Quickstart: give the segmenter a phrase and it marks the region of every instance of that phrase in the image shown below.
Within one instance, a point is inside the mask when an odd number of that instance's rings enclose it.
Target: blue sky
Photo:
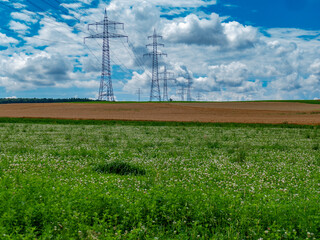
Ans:
[[[274,99],[316,99],[320,97],[320,0],[242,0],[154,0],[150,1],[136,0],[78,0],[0,0],[0,98],[9,97],[67,98],[76,97],[97,98],[101,67],[101,40],[88,40],[83,44],[83,38],[101,31],[101,28],[88,30],[87,24],[103,20],[104,9],[107,8],[109,18],[124,23],[125,30],[118,29],[118,33],[128,35],[129,40],[111,40],[111,53],[114,91],[117,101],[138,100],[137,89],[142,89],[141,100],[149,100],[151,81],[151,59],[141,57],[149,50],[144,46],[149,43],[147,36],[152,34],[154,28],[163,36],[165,47],[160,49],[169,56],[160,60],[160,72],[165,66],[176,75],[176,81],[169,81],[169,96],[176,100],[180,100],[179,89],[187,84],[186,71],[190,73],[193,79],[192,88],[192,97],[199,96],[201,100],[220,101]]]

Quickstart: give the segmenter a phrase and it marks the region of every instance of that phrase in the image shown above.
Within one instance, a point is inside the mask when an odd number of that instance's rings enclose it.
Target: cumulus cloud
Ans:
[[[320,77],[320,59],[316,59],[311,65],[309,68],[309,71],[313,74],[319,75]]]
[[[154,5],[164,7],[175,7],[180,8],[178,7],[191,8],[196,8],[201,6],[203,7],[211,5],[214,5],[218,2],[215,0],[204,1],[202,0],[173,0],[175,1],[169,0],[154,0],[152,1]],[[129,0],[117,0],[116,2],[123,5],[128,5],[132,4],[133,1]],[[138,4],[140,4],[146,2],[146,0],[136,0],[135,2]]]
[[[25,24],[21,23],[17,21],[12,21],[14,20],[10,21],[9,25],[11,29],[16,31],[18,32],[25,33],[27,29],[31,28]]]
[[[258,31],[253,27],[249,26],[245,26],[235,21],[226,23],[222,23],[220,18],[217,14],[213,13],[206,18],[199,18],[196,14],[191,14],[183,18],[177,19],[164,25],[163,34],[165,39],[171,42],[178,43],[202,45],[215,46],[234,49],[253,47],[255,43],[259,40],[258,35]]]
[[[1,45],[13,43],[18,43],[18,40],[14,38],[10,37],[9,38],[6,34],[0,33],[0,43]]]
[[[233,62],[227,65],[223,64],[218,66],[210,66],[209,69],[210,73],[209,74],[210,78],[214,80],[217,83],[222,86],[230,86],[234,87],[237,86],[241,86],[244,80],[245,81],[248,77],[248,69],[246,65],[240,62]]]
[[[10,84],[6,87],[9,89],[23,88],[27,88],[43,86],[54,86],[58,82],[70,80],[69,74],[72,69],[72,65],[64,60],[60,55],[51,56],[44,52],[36,54],[32,55],[19,54],[1,62],[1,66],[6,66],[4,73],[5,77],[12,80],[14,84]]]
[[[138,88],[145,89],[150,89],[151,79],[150,75],[151,76],[150,72],[146,71],[141,74],[137,73],[138,72],[133,72],[133,75],[131,79],[124,85],[123,90],[130,93],[134,93],[136,92]]]
[[[219,45],[217,46],[225,45],[227,40],[223,32],[223,28],[218,15],[214,13],[210,15],[210,19],[199,19],[197,15],[191,14],[179,21],[166,24],[163,31],[164,38],[172,42],[179,43],[193,44],[204,45]]]
[[[25,10],[22,12],[12,12],[11,15],[12,18],[18,20],[23,21],[27,23],[35,23],[38,21],[34,18],[35,16],[35,14]]]
[[[230,47],[234,49],[236,48],[237,49],[253,47],[258,41],[258,33],[257,29],[251,26],[245,26],[235,21],[231,21],[233,22],[223,23],[222,24],[224,30],[224,34],[226,37],[228,41]]]
[[[189,73],[193,79],[193,96],[198,91],[202,93],[203,99],[212,100],[239,100],[297,98],[312,98],[319,97],[320,61],[319,31],[296,29],[266,29],[262,32],[257,28],[234,21],[228,21],[227,17],[213,13],[209,15],[199,11],[199,7],[215,4],[217,1],[187,0],[163,0],[147,1],[111,0],[109,5],[104,1],[80,0],[76,4],[65,0],[63,6],[71,14],[63,18],[72,19],[70,15],[79,16],[83,9],[80,21],[67,21],[75,24],[73,28],[43,12],[36,21],[21,3],[16,6],[22,9],[21,12],[13,12],[7,22],[11,29],[18,33],[18,38],[14,35],[0,33],[0,43],[9,47],[0,52],[0,67],[5,70],[0,75],[0,85],[12,90],[23,89],[33,89],[43,86],[62,88],[78,87],[91,89],[98,88],[101,68],[101,41],[88,41],[86,46],[82,45],[84,37],[102,30],[100,29],[87,32],[87,23],[102,20],[105,6],[107,7],[109,19],[124,23],[125,30],[119,29],[119,34],[129,35],[129,44],[118,40],[110,42],[112,64],[120,65],[125,70],[129,68],[128,73],[116,77],[119,81],[114,80],[115,92],[124,91],[135,95],[137,88],[143,89],[146,93],[150,91],[151,75],[146,69],[150,69],[151,59],[141,57],[148,51],[145,45],[151,42],[146,37],[152,34],[154,28],[165,37],[161,42],[165,44],[164,52],[168,53],[168,59],[162,59],[175,74],[177,80],[169,82],[169,94],[187,83],[186,74]],[[25,37],[19,35],[29,31],[35,36]],[[18,40],[24,39],[18,46]],[[172,15],[166,18],[167,13]]]
[[[56,83],[56,87],[61,88],[69,88],[74,87],[78,88],[93,89],[98,89],[100,84],[99,81],[94,80],[84,81],[74,80],[76,81],[60,82]]]
[[[203,77],[195,78],[193,86],[195,92],[202,92],[201,96],[202,100],[220,101],[223,100],[251,100],[258,97],[256,96],[262,93],[263,86],[261,81],[257,79],[253,80],[249,80],[249,75],[250,71],[248,67],[244,64],[240,62],[232,62],[229,64],[224,64],[212,66],[207,67],[209,72],[207,77]]]

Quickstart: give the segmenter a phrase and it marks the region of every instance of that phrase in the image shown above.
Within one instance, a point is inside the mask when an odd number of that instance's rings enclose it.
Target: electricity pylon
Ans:
[[[158,99],[156,100],[161,101],[160,87],[159,83],[158,60],[158,56],[162,56],[163,55],[167,56],[167,54],[159,52],[158,51],[158,46],[160,46],[164,47],[164,44],[158,43],[158,39],[162,39],[162,36],[158,35],[157,34],[155,28],[152,36],[148,36],[148,39],[153,39],[153,42],[149,44],[145,45],[148,47],[151,46],[153,47],[153,51],[143,55],[146,56],[151,56],[153,57],[152,68],[152,80],[151,84],[150,101],[154,100],[152,99]]]
[[[181,96],[181,101],[184,101],[185,90],[185,86],[183,84],[179,90],[178,90],[177,94]]]
[[[200,101],[201,100],[201,96],[199,91],[197,94],[197,101]]]
[[[186,77],[188,82],[187,85],[187,101],[192,101],[191,92],[192,79],[189,73],[189,71],[187,71],[187,75]]]
[[[141,92],[142,94],[141,88],[138,88],[136,92],[136,93],[138,96],[138,100],[140,103],[141,97]]]
[[[110,33],[110,29],[116,31],[117,26],[122,26],[122,30],[125,24],[109,20],[107,14],[107,10],[105,10],[104,20],[102,21],[91,24],[88,25],[88,30],[90,30],[90,26],[96,26],[97,29],[99,26],[103,26],[103,32],[101,33],[90,35],[89,37],[85,37],[84,41],[88,38],[94,39],[97,38],[103,38],[102,55],[102,67],[100,84],[98,100],[103,100],[105,97],[107,101],[115,101],[114,96],[111,76],[110,57],[110,47],[109,38],[128,38],[127,36],[111,32]]]
[[[164,67],[164,72],[159,73],[160,76],[161,74],[161,78],[163,81],[163,101],[169,101],[168,94],[168,81],[171,80],[175,80],[174,75],[172,72],[168,72],[166,66]]]

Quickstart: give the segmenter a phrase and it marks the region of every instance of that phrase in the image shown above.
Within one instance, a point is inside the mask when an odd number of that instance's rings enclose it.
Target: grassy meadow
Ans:
[[[174,124],[128,124],[119,122],[110,124],[73,124],[46,122],[37,123],[20,121],[12,122],[7,120],[0,123],[0,239],[320,239],[320,127],[215,124]]]

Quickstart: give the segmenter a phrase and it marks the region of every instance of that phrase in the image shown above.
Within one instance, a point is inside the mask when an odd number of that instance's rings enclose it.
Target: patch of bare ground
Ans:
[[[50,118],[63,119],[86,119],[109,120],[133,120],[156,121],[211,122],[226,122],[249,123],[270,123],[274,124],[281,123],[320,125],[320,105],[289,102],[234,102],[214,103],[118,103],[114,104],[102,103],[48,103],[26,104],[8,104],[0,105],[0,117]]]

